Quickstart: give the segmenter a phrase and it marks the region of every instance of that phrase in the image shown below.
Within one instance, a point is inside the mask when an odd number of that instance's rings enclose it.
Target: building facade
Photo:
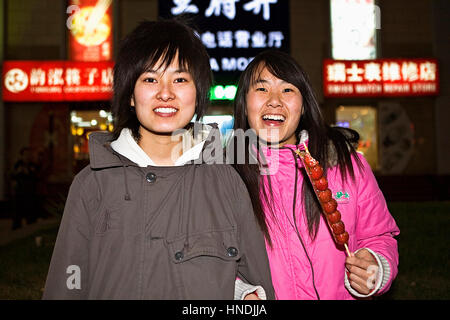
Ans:
[[[290,53],[302,66],[309,76],[326,120],[330,124],[352,123],[367,134],[360,146],[366,153],[383,191],[389,200],[439,200],[448,199],[450,170],[450,114],[449,57],[450,3],[445,0],[424,1],[420,0],[377,0],[379,24],[376,31],[377,59],[437,59],[439,78],[439,94],[430,96],[374,97],[327,97],[324,93],[324,59],[332,59],[332,33],[330,0],[290,0],[289,4],[290,32]],[[12,171],[22,148],[28,146],[33,148],[37,160],[46,167],[46,192],[51,194],[55,190],[66,190],[77,171],[87,163],[86,134],[91,130],[107,129],[112,122],[108,120],[109,101],[27,102],[10,102],[1,100],[0,105],[0,198],[5,201],[11,198],[13,191]],[[44,61],[65,60],[69,59],[67,22],[70,17],[68,1],[42,0],[0,0],[0,40],[2,44],[0,63],[13,60]],[[116,54],[119,41],[143,19],[155,20],[159,15],[157,0],[112,0],[113,59]],[[214,103],[209,115],[232,115],[232,102]],[[85,117],[94,125],[81,131],[74,127],[73,119]],[[99,116],[101,110],[106,116]]]

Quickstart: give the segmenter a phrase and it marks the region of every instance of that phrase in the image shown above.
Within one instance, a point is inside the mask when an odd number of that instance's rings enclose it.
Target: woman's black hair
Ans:
[[[234,129],[248,130],[250,128],[246,114],[246,96],[250,88],[255,82],[264,68],[276,77],[292,84],[299,89],[302,96],[302,114],[296,130],[297,140],[301,130],[307,130],[309,136],[308,143],[308,148],[311,154],[324,168],[325,173],[328,166],[330,150],[334,150],[337,156],[337,164],[344,180],[348,175],[354,180],[354,174],[351,156],[354,155],[359,166],[359,159],[356,155],[355,145],[359,139],[359,134],[353,130],[329,126],[325,123],[307,75],[300,66],[289,54],[276,50],[267,50],[257,55],[249,64],[240,77],[234,105]],[[252,200],[257,221],[269,242],[271,244],[262,203],[266,203],[273,215],[272,190],[260,190],[263,180],[259,166],[245,163],[234,165],[246,184]],[[312,186],[303,170],[304,181],[302,188],[302,198],[306,213],[309,233],[312,239],[316,237],[321,215],[321,207],[316,197]],[[269,184],[270,189],[270,176],[267,176]]]
[[[166,69],[178,55],[178,66],[185,68],[193,77],[196,89],[196,104],[195,111],[196,119],[200,120],[204,115],[209,104],[212,75],[208,54],[201,40],[192,28],[188,26],[186,17],[171,19],[162,19],[158,21],[143,21],[130,33],[122,40],[114,69],[112,112],[114,117],[115,124],[113,134],[115,140],[119,137],[122,128],[130,128],[134,137],[137,141],[140,137],[139,130],[140,125],[135,112],[130,103],[137,79],[146,71],[153,67]],[[160,61],[159,65],[155,66]]]

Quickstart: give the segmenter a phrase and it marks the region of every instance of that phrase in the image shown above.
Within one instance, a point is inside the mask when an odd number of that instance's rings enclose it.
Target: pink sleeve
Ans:
[[[400,231],[388,209],[385,199],[378,185],[374,175],[369,165],[363,155],[358,155],[363,165],[362,172],[355,168],[355,177],[358,185],[357,216],[356,235],[358,248],[362,248],[366,247],[383,256],[389,264],[390,272],[389,280],[377,294],[381,294],[387,291],[390,287],[398,272],[398,265],[399,257],[398,253],[397,242],[394,236],[398,235]]]

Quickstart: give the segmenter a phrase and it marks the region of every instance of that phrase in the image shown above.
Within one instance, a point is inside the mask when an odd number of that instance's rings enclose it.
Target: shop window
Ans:
[[[75,110],[71,112],[71,132],[73,144],[73,149],[74,171],[75,173],[81,170],[86,165],[89,163],[89,155],[88,142],[90,133],[96,131],[113,131],[113,121],[112,114],[104,110]]]
[[[379,170],[378,138],[377,111],[376,107],[366,106],[339,106],[336,112],[336,125],[342,127],[350,128],[356,130],[360,135],[360,141],[358,147],[358,151],[362,153],[365,157],[373,170]]]
[[[330,0],[331,27],[332,47],[332,57],[336,60],[354,60],[377,59],[376,40],[376,29],[380,29],[380,12],[379,7],[375,5],[375,0]]]

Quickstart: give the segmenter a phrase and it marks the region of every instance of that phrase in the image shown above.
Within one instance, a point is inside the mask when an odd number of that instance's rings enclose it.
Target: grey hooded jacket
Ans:
[[[104,132],[92,133],[89,140],[90,164],[75,177],[70,189],[57,238],[43,295],[43,299],[233,299],[236,276],[249,283],[262,285],[269,299],[275,299],[263,236],[254,217],[251,203],[246,187],[235,170],[229,165],[207,163],[219,156],[212,151],[219,143],[217,129],[212,129],[202,151],[203,159],[178,167],[140,167],[112,149],[110,143],[112,136]]]

